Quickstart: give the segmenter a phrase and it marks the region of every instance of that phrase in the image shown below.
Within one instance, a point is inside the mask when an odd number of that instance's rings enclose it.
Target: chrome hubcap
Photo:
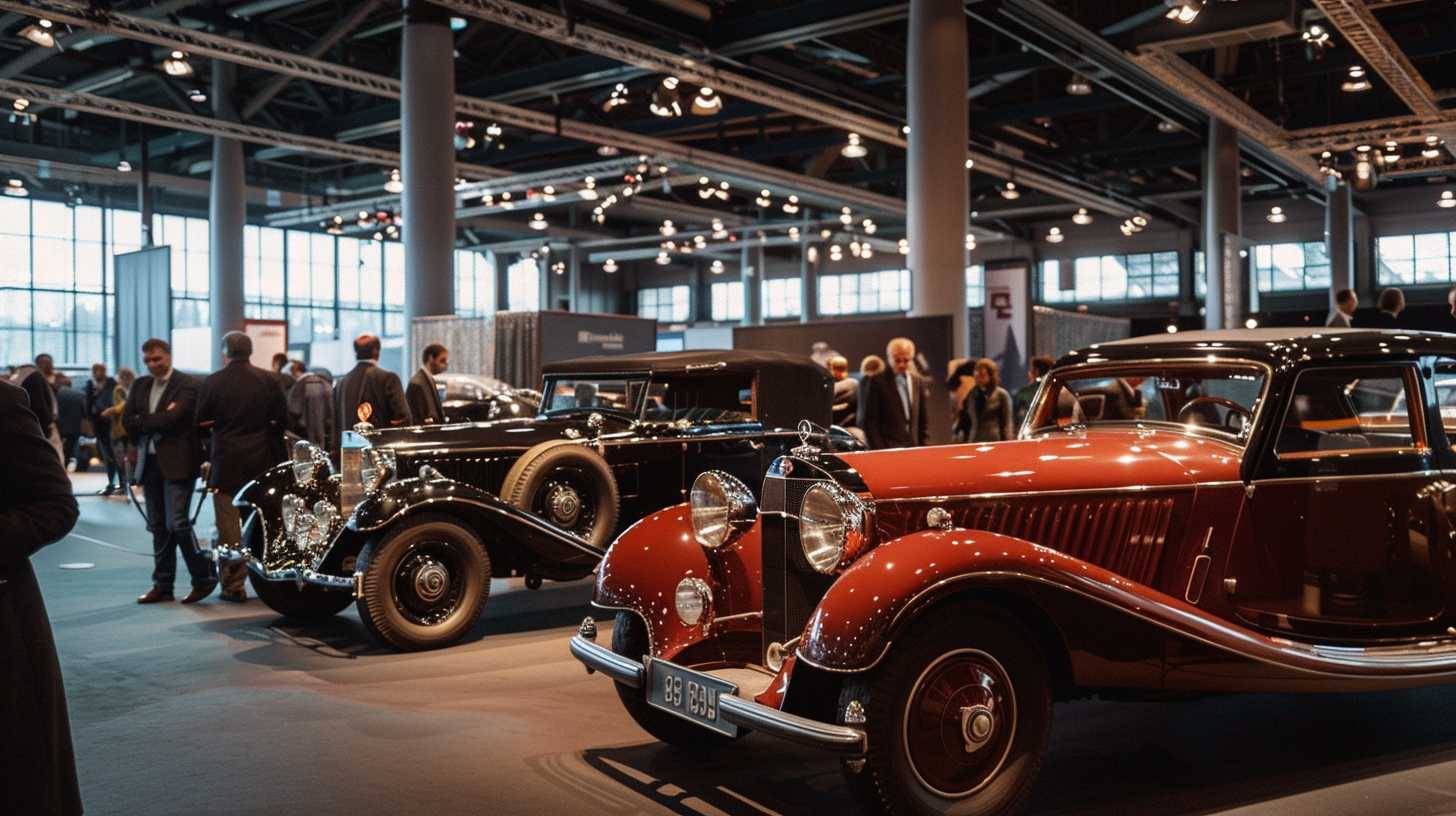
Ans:
[[[414,588],[420,599],[428,603],[433,603],[438,601],[444,596],[450,585],[450,577],[449,570],[440,562],[432,560],[423,561],[416,569],[413,578]]]

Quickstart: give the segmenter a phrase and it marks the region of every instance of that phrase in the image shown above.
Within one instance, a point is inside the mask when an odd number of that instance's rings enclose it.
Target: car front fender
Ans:
[[[584,539],[552,525],[540,518],[472,485],[436,475],[390,482],[358,505],[348,523],[348,528],[362,534],[375,534],[404,519],[426,512],[439,512],[466,517],[489,540],[493,535],[505,539],[527,552],[551,573],[548,577],[585,575],[599,562],[603,554]]]
[[[646,622],[652,656],[673,660],[686,649],[726,634],[761,631],[762,600],[759,527],[757,523],[734,542],[711,551],[698,544],[692,529],[689,504],[680,504],[646,516],[623,532],[610,547],[599,570],[593,604],[604,609],[635,612]],[[685,625],[677,614],[674,601],[676,586],[685,578],[699,578],[707,583],[712,594],[712,615],[707,624]]]

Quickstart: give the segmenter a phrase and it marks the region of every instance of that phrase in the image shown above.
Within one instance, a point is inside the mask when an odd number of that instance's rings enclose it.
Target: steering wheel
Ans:
[[[1250,422],[1253,417],[1252,411],[1232,400],[1226,398],[1213,396],[1199,396],[1191,399],[1182,406],[1177,415],[1178,422],[1185,422],[1192,410],[1201,405],[1212,405],[1224,407],[1227,411],[1222,426],[1231,432],[1236,430],[1230,423],[1230,418],[1236,414],[1243,418],[1243,424]]]

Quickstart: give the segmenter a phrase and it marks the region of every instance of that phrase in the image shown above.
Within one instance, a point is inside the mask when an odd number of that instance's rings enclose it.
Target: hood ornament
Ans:
[[[821,448],[812,441],[818,438],[823,439],[827,432],[817,426],[811,421],[807,419],[802,419],[797,424],[796,428],[800,441],[800,445],[793,448],[790,452],[794,457],[806,458],[818,456],[822,452]]]

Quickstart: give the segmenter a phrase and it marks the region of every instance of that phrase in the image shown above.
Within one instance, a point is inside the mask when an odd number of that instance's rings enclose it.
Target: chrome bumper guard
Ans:
[[[866,735],[861,729],[824,723],[789,713],[738,696],[722,696],[718,700],[719,712],[722,719],[744,728],[808,747],[851,758],[863,756],[866,749]],[[578,633],[570,641],[570,653],[585,665],[589,672],[598,671],[620,684],[639,689],[645,684],[646,665],[622,656]]]
[[[347,590],[356,594],[360,575],[356,573],[349,577],[341,577],[317,572],[311,569],[300,569],[267,570],[261,562],[249,552],[235,549],[214,547],[207,552],[215,563],[223,561],[243,561],[249,570],[264,580],[280,582],[293,582],[299,584],[311,584],[331,589]]]

